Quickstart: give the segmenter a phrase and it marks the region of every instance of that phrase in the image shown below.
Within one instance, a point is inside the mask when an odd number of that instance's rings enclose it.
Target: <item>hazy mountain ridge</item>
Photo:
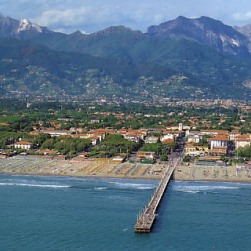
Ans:
[[[251,52],[251,24],[247,25],[246,25],[242,27],[234,27],[237,31],[243,34],[248,40],[248,44],[249,52]]]
[[[161,24],[156,26],[149,27],[147,33],[151,36],[155,36],[164,38],[177,39],[185,39],[192,40],[205,45],[208,45],[214,48],[219,52],[242,56],[246,56],[249,54],[248,49],[248,41],[247,37],[236,30],[232,27],[226,25],[221,22],[207,17],[203,17],[194,19],[190,19],[183,17],[178,17],[177,19],[167,22]]]
[[[98,95],[141,97],[149,98],[153,96],[168,97],[172,96],[185,97],[209,97],[242,98],[249,99],[251,92],[248,84],[251,79],[251,57],[248,50],[248,38],[233,28],[225,25],[219,21],[204,17],[196,19],[191,19],[180,17],[175,20],[164,23],[157,26],[151,26],[146,34],[123,26],[114,26],[101,31],[90,34],[83,34],[78,31],[68,35],[56,32],[32,23],[25,19],[19,21],[6,17],[0,16],[0,46],[0,58],[1,62],[0,75],[0,90],[2,94],[13,93],[24,90],[30,95],[45,95],[51,92],[52,95],[64,94],[77,95],[90,95],[94,97]],[[12,47],[5,48],[9,42]],[[11,44],[9,38],[13,38]]]
[[[31,22],[27,19],[22,19],[19,21],[16,20],[12,18],[3,16],[4,15],[0,14],[0,36],[3,37],[9,37],[22,38],[23,33],[27,33],[26,32],[35,34],[38,33],[45,33],[43,34],[49,33],[53,33],[53,31],[51,31],[45,27],[40,26]]]
[[[0,42],[0,93],[3,95],[19,93],[21,95],[27,95],[31,96],[40,95],[56,96],[63,95],[97,95],[95,94],[106,95],[120,94],[125,91],[128,92],[130,88],[134,85],[141,76],[152,79],[162,79],[163,77],[167,79],[176,72],[166,67],[157,67],[156,69],[153,65],[141,64],[132,64],[122,63],[118,64],[114,61],[110,59],[97,58],[87,54],[80,54],[74,53],[53,51],[44,46],[36,45],[26,41],[21,41],[16,39],[2,38]]]

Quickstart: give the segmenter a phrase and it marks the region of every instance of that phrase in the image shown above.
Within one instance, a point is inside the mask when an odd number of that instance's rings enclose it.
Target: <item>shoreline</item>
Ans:
[[[0,174],[13,175],[26,175],[49,176],[69,177],[88,178],[140,179],[155,180],[161,179],[168,164],[157,164],[123,163],[119,164],[115,163],[94,161],[86,161],[56,160],[31,156],[27,157],[19,156],[10,158],[0,159]],[[177,181],[197,181],[220,182],[228,182],[251,183],[251,168],[249,169],[242,167],[237,168],[233,166],[226,167],[218,166],[201,166],[182,164],[176,168],[172,180]]]
[[[182,181],[186,182],[184,181],[190,182],[188,181],[201,182],[212,182],[227,183],[251,183],[251,181],[249,180],[241,179],[243,180],[230,179],[226,180],[222,179],[172,179],[175,181]]]
[[[132,180],[147,180],[160,181],[160,178],[147,177],[143,176],[132,177],[126,176],[103,176],[93,175],[86,176],[66,175],[62,175],[39,173],[25,173],[7,172],[0,172],[0,175],[8,175],[27,176],[32,176],[51,177],[62,177],[81,178],[85,178],[110,179],[122,179],[127,180],[125,179]],[[176,178],[172,178],[171,181],[184,181],[190,182],[188,181],[199,182],[213,182],[232,183],[251,183],[251,180],[241,179],[240,180],[234,179],[193,179],[189,178],[185,179]]]
[[[137,163],[133,164],[129,163],[119,163],[92,161],[83,161],[61,160],[54,160],[46,158],[37,157],[31,156],[27,157],[19,156],[15,156],[15,157],[3,159],[0,159],[0,173],[3,174],[32,175],[55,176],[81,177],[102,178],[112,178],[139,179],[160,180],[165,169],[165,165],[161,165],[157,164],[153,165],[149,164],[141,164]]]
[[[175,176],[175,180],[190,181],[198,181],[221,182],[234,182],[247,183],[251,183],[251,169],[243,166],[239,167],[233,166],[219,166],[215,165],[209,166],[201,166],[194,164],[184,164],[184,163],[178,167],[177,168],[174,175]]]
[[[63,177],[82,178],[88,178],[107,179],[122,179],[135,180],[139,179],[140,180],[153,180],[157,181],[161,179],[160,178],[154,177],[136,176],[132,177],[128,176],[109,176],[91,175],[87,175],[83,176],[75,175],[57,174],[43,173],[33,173],[15,172],[0,172],[0,175],[8,175],[27,176],[32,176],[51,177]]]

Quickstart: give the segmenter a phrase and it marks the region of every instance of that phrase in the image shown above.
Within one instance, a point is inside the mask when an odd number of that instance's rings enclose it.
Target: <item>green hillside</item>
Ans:
[[[97,98],[106,97],[147,100],[175,97],[184,98],[217,98],[250,99],[251,89],[251,55],[248,48],[249,40],[245,35],[219,21],[206,17],[191,19],[182,17],[154,26],[149,27],[146,33],[135,31],[123,26],[114,26],[92,34],[83,34],[78,31],[69,35],[52,31],[44,27],[39,27],[27,21],[27,29],[19,30],[20,22],[12,18],[0,16],[0,97],[27,97],[56,98],[77,96],[81,98]]]

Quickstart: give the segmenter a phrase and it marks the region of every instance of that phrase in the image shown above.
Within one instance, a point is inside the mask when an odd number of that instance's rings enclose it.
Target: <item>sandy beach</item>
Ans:
[[[251,182],[251,169],[244,166],[222,166],[212,165],[202,166],[194,164],[186,164],[184,163],[177,168],[176,168],[174,176],[174,179],[178,180],[205,181],[213,181],[234,182]]]
[[[0,159],[0,173],[5,174],[43,175],[62,176],[94,177],[113,178],[153,179],[160,179],[168,165],[166,164],[151,164],[129,163],[123,163],[119,164],[111,162],[89,161],[57,160],[34,156],[17,156],[10,158]],[[198,166],[194,164],[190,164],[184,163],[176,168],[174,175],[174,180],[209,181],[240,182],[251,182],[251,169],[243,166],[242,167],[230,166],[227,167],[214,165],[210,166]]]
[[[106,162],[94,161],[85,161],[63,160],[55,160],[47,158],[32,156],[15,156],[15,157],[3,159],[0,159],[0,173],[15,174],[49,175],[60,176],[96,177],[123,178],[156,179],[161,179],[162,176],[165,169],[165,164],[146,164],[134,163],[136,164],[128,163],[123,163],[119,164],[111,161]]]

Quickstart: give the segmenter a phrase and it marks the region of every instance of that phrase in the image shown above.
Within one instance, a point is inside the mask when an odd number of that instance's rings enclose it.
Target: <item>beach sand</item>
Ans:
[[[146,164],[134,163],[136,164],[128,163],[123,163],[119,164],[111,161],[104,162],[100,161],[85,161],[63,160],[56,160],[34,156],[15,156],[15,157],[3,159],[0,159],[0,173],[11,174],[20,174],[43,175],[65,176],[92,177],[99,177],[122,178],[157,179],[161,179],[162,176],[167,165],[161,164]]]
[[[207,181],[213,181],[236,182],[251,182],[251,169],[248,168],[243,166],[242,167],[230,166],[219,166],[215,165],[209,166],[198,166],[195,164],[187,164],[184,163],[175,169],[174,179],[178,180]]]
[[[151,164],[129,163],[124,163],[118,164],[113,162],[89,161],[59,160],[34,156],[17,156],[10,158],[0,159],[0,173],[9,174],[40,175],[65,176],[92,177],[115,178],[153,179],[161,179],[168,165],[169,164]],[[207,181],[241,182],[251,182],[251,169],[244,167],[237,168],[233,166],[224,167],[220,166],[198,166],[191,164],[184,163],[176,168],[173,178],[176,180]]]

